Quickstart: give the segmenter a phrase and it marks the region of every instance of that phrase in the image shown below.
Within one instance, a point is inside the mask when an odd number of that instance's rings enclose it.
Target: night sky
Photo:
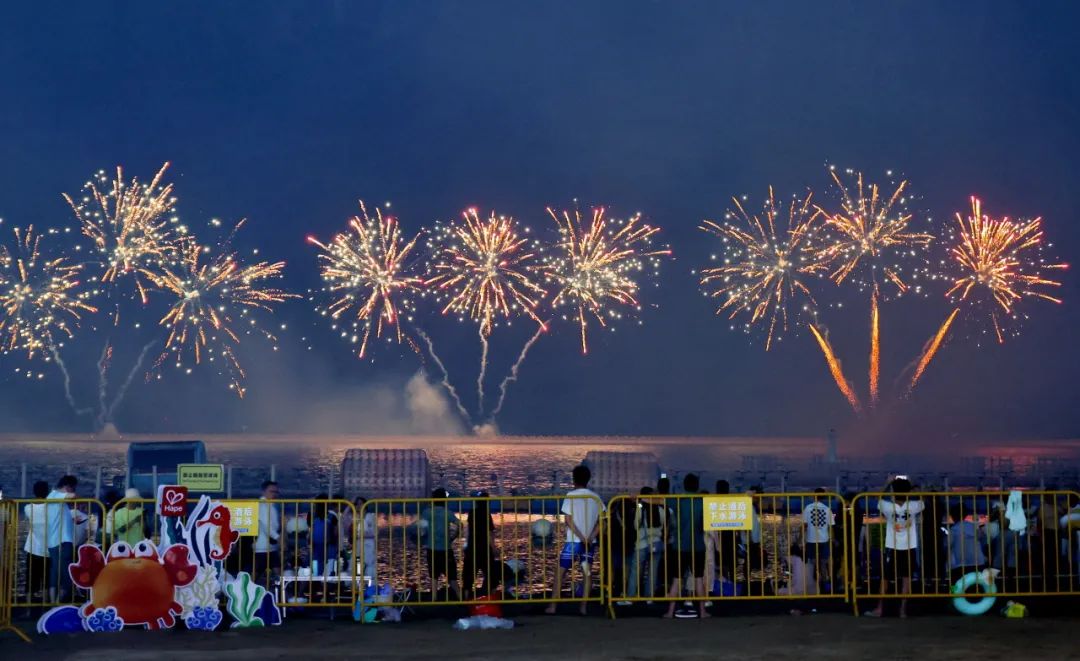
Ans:
[[[0,11],[0,208],[6,238],[12,225],[60,226],[74,222],[59,193],[76,192],[91,172],[120,165],[146,179],[169,159],[183,219],[196,230],[212,219],[250,219],[237,244],[288,264],[286,287],[302,293],[319,282],[307,234],[329,239],[357,211],[356,200],[392,201],[394,212],[412,232],[473,205],[513,215],[540,231],[551,230],[543,207],[602,204],[623,215],[638,210],[662,228],[678,259],[665,264],[659,289],[644,291],[643,323],[594,334],[591,354],[581,357],[574,326],[562,325],[530,355],[499,422],[503,432],[518,434],[722,435],[818,435],[832,425],[850,434],[883,434],[902,446],[942,439],[1066,437],[1078,434],[1076,327],[1080,304],[1074,272],[1064,273],[1063,306],[1032,301],[1023,334],[1004,346],[967,339],[982,328],[965,320],[910,402],[888,409],[873,423],[854,422],[808,335],[790,336],[770,352],[714,315],[693,275],[716,246],[696,225],[722,215],[732,194],[828,192],[826,162],[879,175],[890,167],[905,174],[920,199],[915,207],[945,222],[976,193],[992,215],[1043,216],[1055,256],[1080,261],[1076,166],[1080,145],[1080,49],[1076,3],[652,2],[398,2],[158,3],[6,3]],[[371,361],[360,362],[302,300],[281,307],[280,352],[245,338],[240,356],[249,369],[249,396],[240,402],[212,372],[187,376],[166,370],[163,380],[136,384],[115,416],[121,429],[145,431],[409,431],[402,391],[421,363],[407,348],[377,344]],[[66,407],[58,372],[41,363],[46,379],[28,382],[13,370],[26,362],[0,356],[3,428],[13,430],[86,430],[91,424]],[[892,302],[883,309],[883,372],[888,385],[949,311],[938,289],[930,300]],[[844,312],[826,318],[850,376],[865,390],[867,300],[849,291]],[[461,390],[472,392],[479,349],[472,331],[440,318],[428,327]],[[495,331],[492,373],[499,379],[531,330],[524,323]],[[92,396],[91,371],[101,346],[86,344],[70,359],[83,365],[76,388],[83,400]]]

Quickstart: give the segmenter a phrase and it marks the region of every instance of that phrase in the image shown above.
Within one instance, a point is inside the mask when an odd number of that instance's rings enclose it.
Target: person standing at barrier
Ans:
[[[49,569],[50,565],[46,508],[46,503],[27,503],[22,510],[28,522],[28,531],[24,548],[26,560],[26,569],[24,587],[27,600],[31,602],[44,600],[49,584]],[[47,481],[37,481],[33,486],[33,497],[37,500],[45,500],[50,492]]]
[[[49,546],[50,567],[49,602],[68,601],[72,595],[72,583],[67,568],[74,560],[74,524],[70,505],[62,503],[48,503],[46,509],[47,531],[47,542]],[[66,475],[58,480],[56,487],[46,498],[51,501],[62,501],[68,498],[70,494],[74,495],[78,481],[74,476]]]
[[[476,577],[478,572],[483,573],[483,594],[491,595],[498,581],[494,575],[494,567],[501,566],[497,561],[498,556],[493,539],[494,522],[490,510],[489,493],[481,491],[476,494],[471,510],[468,514],[468,526],[463,557],[463,588],[466,599],[475,598]]]
[[[597,549],[597,542],[600,530],[600,516],[605,508],[598,495],[587,488],[591,478],[591,471],[586,465],[578,465],[573,470],[572,474],[574,489],[568,492],[561,508],[566,530],[566,540],[560,554],[554,577],[552,595],[553,600],[560,598],[564,573],[571,571],[575,564],[580,564],[584,577],[583,584],[583,597],[587,599],[591,593],[592,565]],[[556,614],[556,603],[552,602],[545,611],[548,614]],[[586,603],[582,603],[579,610],[583,616],[587,613]]]
[[[110,524],[106,525],[111,529],[112,541],[124,541],[133,547],[146,537],[144,531],[144,515],[140,492],[135,488],[127,488],[124,497],[126,501],[122,508],[111,510],[108,515]]]
[[[457,583],[458,579],[457,563],[452,544],[459,534],[461,525],[456,515],[450,512],[446,502],[449,496],[448,492],[442,488],[437,488],[432,493],[432,503],[424,509],[420,516],[421,521],[426,524],[425,549],[424,555],[428,560],[429,575],[431,582],[432,599],[436,600],[440,576],[446,577],[451,600],[461,601]]]
[[[650,599],[655,596],[655,591],[658,584],[657,575],[660,560],[663,556],[666,537],[666,508],[663,502],[651,497],[654,492],[652,487],[642,487],[636,508],[634,527],[636,531],[636,539],[633,560],[630,567],[629,586],[627,596],[632,599],[638,596],[639,588],[643,585],[643,594]]]
[[[352,520],[351,534],[356,538],[360,548],[355,550],[356,556],[354,560],[358,563],[362,563],[363,576],[377,583],[376,576],[377,565],[376,546],[377,521],[374,508],[363,509],[367,499],[358,496],[354,502],[356,517],[363,519],[360,521]],[[354,530],[357,525],[360,529]]]
[[[272,574],[279,569],[279,549],[281,530],[279,507],[272,503],[281,495],[277,481],[267,480],[262,483],[262,491],[258,511],[258,533],[254,546],[253,579],[265,586],[269,585],[272,579]]]
[[[803,509],[802,517],[805,528],[806,553],[804,559],[814,567],[815,575],[826,575],[831,587],[833,582],[832,556],[831,552],[832,536],[832,529],[835,524],[835,515],[831,508],[820,500],[820,494],[824,494],[825,490],[819,487],[815,489],[813,501]]]
[[[336,572],[339,544],[339,537],[338,514],[330,504],[328,494],[323,493],[316,496],[316,502],[313,506],[311,536],[311,547],[310,558],[313,575],[328,577]]]
[[[738,532],[733,530],[723,530],[716,535],[717,542],[716,555],[716,570],[722,582],[734,583],[735,572],[738,556]],[[716,482],[716,495],[730,495],[730,483],[726,480],[721,479]]]
[[[886,595],[889,588],[890,579],[898,584],[898,594],[907,595],[911,593],[912,577],[915,567],[915,557],[918,550],[918,518],[925,508],[921,501],[909,499],[907,495],[911,490],[911,483],[905,478],[898,477],[891,480],[888,489],[894,494],[890,501],[887,494],[879,502],[879,508],[885,519],[885,561],[880,584],[880,595]],[[882,617],[884,609],[884,599],[882,598],[875,609],[866,614],[873,617]],[[902,598],[900,604],[900,618],[906,618],[907,598]]]
[[[951,523],[948,531],[948,543],[947,568],[950,578],[950,583],[954,583],[967,573],[983,570],[987,563],[986,558],[983,552],[983,534],[976,522],[966,519],[963,507],[959,503],[951,508],[949,516]]]
[[[631,588],[629,584],[635,553],[637,534],[635,523],[637,504],[635,500],[628,498],[616,499],[609,521],[611,526],[610,538],[612,546],[609,556],[611,560],[612,583],[615,596],[621,599],[629,594]],[[620,601],[616,605],[625,606],[630,602]]]
[[[763,487],[756,485],[747,489],[746,494],[752,498],[751,521],[751,530],[740,533],[742,542],[746,550],[746,569],[747,594],[752,594],[751,586],[753,585],[752,572],[762,570],[765,564],[765,553],[761,541],[761,526],[758,495],[763,492]],[[761,594],[765,593],[765,582],[762,580]]]
[[[671,600],[664,618],[673,618],[684,578],[688,572],[692,579],[692,589],[691,596],[698,596],[698,614],[700,618],[712,617],[707,613],[704,599],[707,595],[704,584],[705,564],[707,549],[705,537],[703,499],[698,495],[700,488],[699,479],[696,474],[689,473],[684,478],[683,485],[685,494],[694,494],[694,497],[677,499],[678,511],[676,515],[677,532],[676,536],[678,555],[672,575],[668,596]]]

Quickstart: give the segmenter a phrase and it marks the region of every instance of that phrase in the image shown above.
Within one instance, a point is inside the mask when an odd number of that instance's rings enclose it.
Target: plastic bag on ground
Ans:
[[[511,629],[515,626],[512,620],[484,615],[480,615],[459,619],[453,626],[454,629],[459,630],[482,629]]]

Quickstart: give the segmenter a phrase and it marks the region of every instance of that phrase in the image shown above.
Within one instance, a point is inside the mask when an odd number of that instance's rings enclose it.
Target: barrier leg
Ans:
[[[28,643],[32,643],[31,639],[22,631],[14,625],[10,624],[6,624],[0,627],[0,632],[5,631],[11,631],[25,642]]]

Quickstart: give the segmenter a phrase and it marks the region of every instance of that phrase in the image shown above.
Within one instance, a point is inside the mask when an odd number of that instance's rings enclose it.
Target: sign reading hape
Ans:
[[[187,487],[174,485],[160,485],[158,488],[157,500],[158,510],[159,514],[164,517],[180,517],[184,516],[186,509],[186,504],[188,491]]]
[[[224,466],[220,464],[177,464],[177,483],[195,492],[224,492]]]
[[[231,528],[242,536],[258,536],[259,513],[258,515],[260,500],[222,500],[222,504],[229,509],[230,515]]]
[[[704,496],[704,527],[706,531],[734,530],[741,531],[747,531],[752,530],[753,520],[753,505],[751,496]]]

